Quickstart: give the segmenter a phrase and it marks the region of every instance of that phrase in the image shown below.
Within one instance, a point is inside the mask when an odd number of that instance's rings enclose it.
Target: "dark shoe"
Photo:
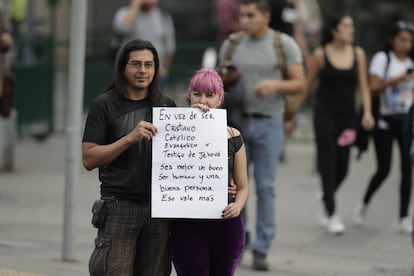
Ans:
[[[255,251],[253,251],[253,262],[252,267],[254,270],[261,271],[268,271],[268,262],[267,264],[266,259],[267,255],[266,254]]]
[[[245,232],[245,236],[244,249],[247,249],[249,247],[250,243],[250,232]]]

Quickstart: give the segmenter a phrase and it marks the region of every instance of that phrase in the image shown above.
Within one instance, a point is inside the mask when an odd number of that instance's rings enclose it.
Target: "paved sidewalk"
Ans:
[[[369,210],[366,224],[361,228],[352,227],[350,220],[355,203],[360,198],[368,179],[374,168],[374,160],[372,152],[364,155],[362,161],[356,162],[353,157],[349,175],[338,195],[339,212],[348,227],[343,236],[331,236],[318,225],[316,216],[318,208],[316,197],[319,179],[313,171],[314,149],[312,144],[289,143],[287,149],[287,162],[279,167],[277,182],[277,215],[278,231],[277,238],[268,254],[272,269],[269,273],[255,272],[250,269],[251,255],[247,250],[236,274],[242,276],[269,275],[292,276],[320,276],[324,275],[347,276],[364,276],[377,275],[402,276],[413,275],[414,253],[410,236],[401,234],[397,229],[399,179],[398,172],[398,160],[395,155],[392,173],[376,195]],[[92,203],[98,195],[97,171],[88,172],[82,169],[81,181],[78,193],[78,219],[76,249],[76,262],[62,262],[63,195],[65,163],[65,139],[61,136],[52,136],[44,143],[38,143],[30,139],[18,142],[16,171],[12,173],[0,173],[0,276],[59,276],[88,275],[88,259],[92,249],[95,230],[90,224],[90,210]],[[250,217],[254,218],[254,185],[252,182],[249,204]]]

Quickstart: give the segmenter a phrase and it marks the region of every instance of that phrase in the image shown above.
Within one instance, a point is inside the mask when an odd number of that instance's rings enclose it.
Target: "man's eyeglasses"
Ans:
[[[398,21],[398,28],[402,30],[410,30],[408,31],[414,32],[414,24],[409,22],[403,21]]]
[[[145,69],[152,69],[154,66],[154,62],[150,61],[143,62],[139,61],[130,61],[132,62],[127,62],[128,65],[130,65],[136,69],[138,69],[142,68],[143,65]]]

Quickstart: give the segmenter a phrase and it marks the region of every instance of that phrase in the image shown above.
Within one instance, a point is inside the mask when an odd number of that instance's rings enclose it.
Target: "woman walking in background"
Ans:
[[[314,116],[314,126],[317,154],[317,168],[321,178],[324,212],[320,220],[331,234],[340,234],[344,232],[345,226],[336,212],[335,195],[341,184],[347,175],[350,151],[350,147],[354,141],[357,122],[355,106],[355,90],[358,85],[362,98],[363,108],[362,125],[367,129],[373,128],[374,122],[371,112],[371,102],[366,71],[366,59],[363,48],[353,46],[354,34],[353,20],[350,16],[344,15],[329,20],[324,30],[322,40],[322,46],[316,49],[313,54],[312,61],[308,69],[308,86],[312,85],[316,77],[320,78],[315,97]]]
[[[368,206],[374,194],[389,174],[391,166],[392,149],[393,141],[396,140],[398,144],[400,153],[400,167],[401,173],[399,214],[400,230],[407,233],[412,233],[412,223],[408,213],[411,194],[412,180],[412,165],[411,165],[409,144],[404,138],[404,122],[408,117],[408,112],[413,102],[414,84],[414,76],[412,72],[414,67],[413,60],[408,56],[413,46],[414,25],[410,23],[399,21],[394,27],[388,40],[385,49],[375,54],[371,62],[369,70],[369,82],[371,90],[374,95],[379,95],[380,101],[379,118],[373,135],[377,160],[377,169],[370,181],[361,203],[357,205],[354,216],[354,223],[358,224],[362,223]]]

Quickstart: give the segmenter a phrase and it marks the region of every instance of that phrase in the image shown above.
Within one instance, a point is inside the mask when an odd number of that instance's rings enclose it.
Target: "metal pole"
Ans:
[[[63,261],[75,261],[76,233],[77,224],[76,221],[77,215],[76,206],[77,192],[79,184],[79,180],[81,164],[81,127],[83,98],[84,76],[84,64],[86,37],[86,29],[87,1],[81,0],[72,0],[69,60],[68,97],[66,137],[66,169],[65,180],[64,203],[63,251]]]

